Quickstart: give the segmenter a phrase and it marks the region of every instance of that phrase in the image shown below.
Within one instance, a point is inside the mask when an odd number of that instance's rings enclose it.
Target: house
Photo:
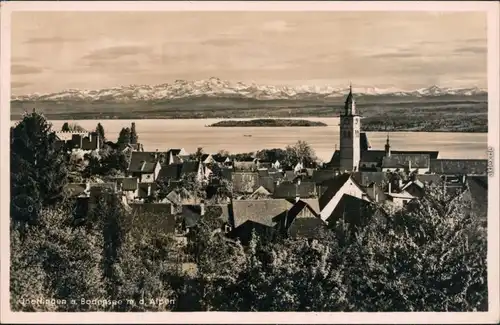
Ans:
[[[299,181],[295,183],[291,182],[282,182],[277,185],[274,190],[273,195],[274,198],[288,199],[292,199],[307,198],[317,197],[317,193],[316,184],[313,182],[303,182],[299,180]]]
[[[269,168],[273,168],[278,170],[282,167],[280,162],[278,161],[280,160],[276,160],[273,162],[271,162],[271,167]]]
[[[409,174],[411,173],[424,174],[428,173],[430,168],[430,155],[424,154],[408,154],[392,154],[388,156],[383,157],[381,167],[383,172],[405,171]]]
[[[231,160],[229,157],[218,154],[214,154],[216,155],[212,155],[212,159],[218,164],[224,166],[230,165],[231,164]]]
[[[276,185],[274,178],[271,176],[266,176],[264,177],[259,175],[258,179],[258,183],[260,187],[262,187],[268,192],[272,194],[274,192],[275,188],[275,183]]]
[[[69,183],[63,188],[63,192],[66,197],[72,198],[76,198],[89,197],[90,195],[90,183]]]
[[[327,183],[327,187],[320,197],[319,202],[321,211],[320,214],[322,220],[326,221],[330,216],[339,202],[343,195],[346,194],[368,201],[371,201],[364,191],[362,187],[357,183],[349,173],[345,173],[338,176],[332,180]]]
[[[471,210],[479,219],[484,221],[484,225],[486,226],[487,219],[488,213],[488,176],[471,176],[467,178],[467,188],[463,196],[471,202]]]
[[[194,205],[182,205],[182,210],[181,214],[182,218],[182,226],[185,231],[189,232],[189,229],[195,227],[198,223],[201,218],[205,215],[205,206],[203,202],[202,204]]]
[[[358,171],[360,172],[356,172],[352,173],[352,176],[355,181],[360,185],[365,187],[369,187],[373,185],[373,184],[377,184],[379,187],[388,181],[387,173],[379,171]]]
[[[185,176],[191,175],[189,174],[194,175],[195,179],[200,182],[207,179],[205,176],[203,165],[200,161],[184,161],[181,166],[180,173],[180,178],[187,177]]]
[[[232,179],[231,179],[233,186],[233,193],[243,193],[250,194],[254,192],[259,186],[259,176],[257,172],[249,172],[233,171],[231,174]]]
[[[488,163],[486,159],[432,159],[430,163],[430,173],[434,174],[445,175],[461,175],[482,176],[487,175]]]
[[[176,217],[172,212],[172,208],[171,204],[157,203],[133,203],[129,205],[132,211],[132,229],[137,231],[158,232],[165,234],[174,234],[179,233]]]
[[[188,158],[189,154],[182,148],[178,148],[180,149],[169,149],[165,154],[165,160],[164,164],[177,164],[181,163]]]
[[[391,193],[390,192],[386,193],[386,202],[390,204],[394,207],[398,209],[403,207],[405,206],[411,201],[417,198],[411,194],[405,191],[401,191],[403,192],[393,193],[395,192]]]
[[[134,177],[127,177],[123,178],[117,178],[116,180],[117,186],[117,190],[125,195],[128,200],[132,200],[136,198],[138,195],[138,179]]]
[[[128,168],[128,173],[130,176],[138,178],[139,182],[144,183],[152,183],[156,181],[160,172],[161,168],[160,161],[160,154],[157,150],[156,152],[132,152]]]
[[[267,190],[264,186],[261,186],[255,190],[249,197],[250,200],[262,198],[268,198],[273,194]]]
[[[376,203],[382,203],[386,201],[387,199],[386,195],[382,186],[376,183],[371,183],[371,185],[369,186],[361,186],[365,193],[366,194],[362,196],[363,199],[367,197],[369,202],[370,201]]]
[[[220,230],[225,232],[229,232],[231,228],[231,215],[230,206],[226,204],[218,205],[207,205],[203,202],[199,204],[182,205],[181,218],[182,216],[182,226],[185,231],[189,232],[189,228],[190,229],[198,225],[201,219],[208,221],[216,222],[220,224],[221,228]]]
[[[214,163],[215,161],[212,156],[213,155],[209,154],[205,153],[206,154],[202,154],[200,158],[200,162],[205,165]]]
[[[232,238],[238,238],[243,244],[247,244],[251,239],[252,232],[254,231],[264,239],[274,235],[276,230],[276,226],[279,222],[280,218],[284,216],[293,205],[291,202],[283,199],[267,199],[263,200],[248,200],[232,201],[232,230],[228,235]]]
[[[176,213],[182,213],[182,205],[189,205],[197,203],[197,199],[194,194],[193,194],[184,188],[176,188],[171,190],[161,202],[164,203],[168,203],[172,204],[173,210]]]
[[[147,182],[145,183],[138,183],[138,193],[137,198],[142,200],[146,200],[151,198],[155,193],[157,187],[156,183],[151,183]]]
[[[320,217],[313,207],[310,206],[306,201],[298,200],[281,219],[278,226],[286,237],[295,238],[293,239],[303,238],[311,240],[312,239],[322,239],[327,229],[326,224]]]
[[[344,222],[348,227],[355,231],[357,228],[365,226],[374,218],[381,218],[386,217],[386,213],[380,208],[373,204],[373,203],[348,194],[343,194],[338,203],[329,216],[326,217],[326,222],[330,228],[334,228],[337,224],[340,221]]]
[[[64,147],[68,150],[80,149],[86,151],[100,150],[100,141],[99,136],[97,132],[86,132],[60,131],[55,133],[57,139],[56,142],[58,146]]]
[[[404,191],[408,193],[412,196],[416,198],[420,198],[424,196],[425,192],[425,184],[421,181],[417,179],[416,180],[410,181],[405,184],[404,185],[400,190]]]
[[[258,168],[258,161],[254,159],[255,160],[247,161],[234,161],[232,165],[234,170],[237,171],[241,171],[252,172],[257,170]]]

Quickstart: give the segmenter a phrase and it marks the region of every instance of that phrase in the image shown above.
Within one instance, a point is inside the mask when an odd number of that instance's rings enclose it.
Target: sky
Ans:
[[[332,12],[12,12],[11,63],[12,91],[14,95],[55,92],[67,89],[97,89],[134,84],[160,84],[183,80],[197,80],[215,77],[225,80],[274,85],[329,85],[343,87],[351,82],[358,87],[396,88],[410,90],[435,85],[447,87],[487,87],[487,20],[485,12]]]

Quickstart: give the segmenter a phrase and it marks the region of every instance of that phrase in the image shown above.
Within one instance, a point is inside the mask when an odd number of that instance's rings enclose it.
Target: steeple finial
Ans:
[[[350,93],[352,93],[352,83],[350,80],[349,85]]]

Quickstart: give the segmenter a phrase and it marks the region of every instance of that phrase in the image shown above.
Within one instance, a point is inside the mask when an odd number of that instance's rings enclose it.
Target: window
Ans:
[[[403,200],[403,205],[406,205],[408,202],[408,200]]]

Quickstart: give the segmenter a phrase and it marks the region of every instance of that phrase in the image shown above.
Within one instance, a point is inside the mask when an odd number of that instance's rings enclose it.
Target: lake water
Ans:
[[[318,157],[324,161],[329,161],[339,141],[339,118],[307,118],[307,120],[324,122],[329,126],[323,127],[279,127],[275,128],[261,127],[231,127],[213,128],[205,126],[222,120],[220,119],[188,119],[116,120],[88,120],[66,121],[70,123],[77,123],[88,130],[94,130],[99,121],[103,126],[107,140],[116,141],[120,130],[124,127],[130,127],[131,122],[135,122],[139,140],[144,146],[145,151],[164,151],[170,148],[183,148],[189,152],[194,152],[197,147],[202,147],[205,152],[215,153],[220,150],[226,150],[232,153],[250,152],[266,148],[284,148],[288,145],[292,145],[299,140],[303,140],[310,144],[315,151]],[[487,133],[474,133],[390,132],[391,147],[395,150],[440,150],[440,158],[454,158],[487,159]],[[372,149],[384,149],[387,133],[383,132],[367,132]],[[54,130],[60,130],[65,121],[52,121]]]

